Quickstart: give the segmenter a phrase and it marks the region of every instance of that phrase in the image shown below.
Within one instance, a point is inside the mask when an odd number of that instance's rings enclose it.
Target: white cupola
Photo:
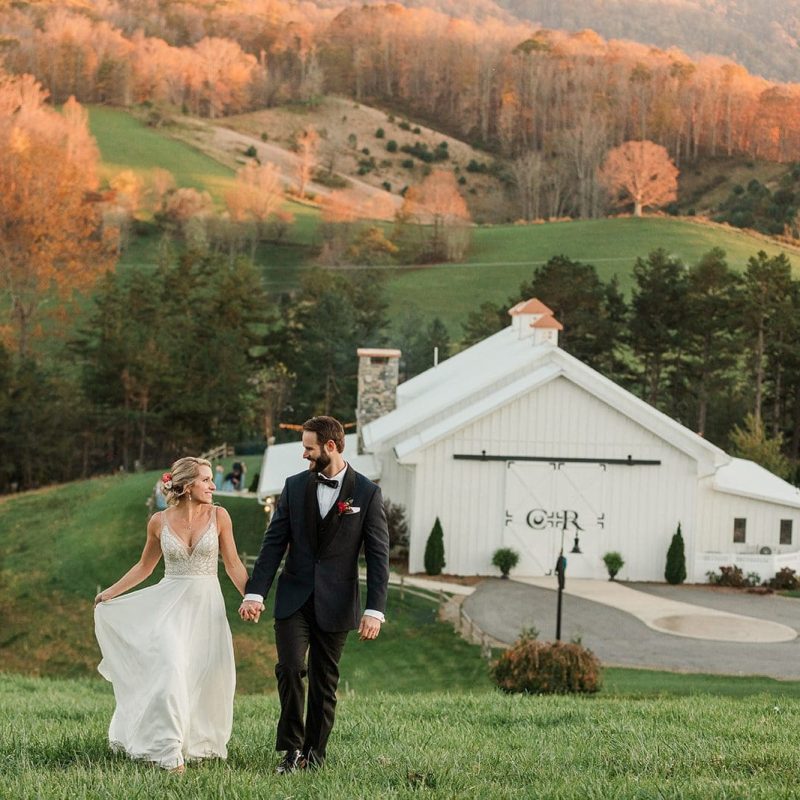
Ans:
[[[553,317],[553,311],[537,298],[531,298],[515,305],[508,312],[512,319],[511,325],[516,331],[520,339],[532,337],[534,345],[545,342],[558,343],[558,331],[563,329],[563,325]]]

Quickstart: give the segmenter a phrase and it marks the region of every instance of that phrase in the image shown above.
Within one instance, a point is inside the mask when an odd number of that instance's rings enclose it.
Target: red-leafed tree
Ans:
[[[677,179],[679,172],[671,160],[665,148],[650,141],[629,141],[609,151],[599,173],[600,180],[614,200],[619,204],[633,203],[635,216],[640,217],[644,207],[656,207],[677,199]]]

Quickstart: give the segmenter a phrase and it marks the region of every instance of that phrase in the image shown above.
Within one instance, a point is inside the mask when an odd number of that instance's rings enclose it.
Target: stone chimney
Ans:
[[[396,406],[396,392],[399,376],[399,361],[402,351],[394,349],[359,348],[357,354],[359,359],[358,376],[358,391],[356,415],[358,438],[358,452],[363,454],[364,450],[362,431],[363,427],[378,418],[394,410]]]
[[[512,326],[520,339],[532,338],[534,346],[544,342],[558,343],[558,331],[563,329],[563,325],[553,317],[553,311],[535,297],[517,304],[508,311],[512,319]]]

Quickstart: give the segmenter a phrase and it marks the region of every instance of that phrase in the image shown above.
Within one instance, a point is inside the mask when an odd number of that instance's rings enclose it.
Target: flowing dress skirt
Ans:
[[[95,632],[103,657],[97,669],[113,685],[116,707],[109,729],[111,747],[134,758],[151,761],[166,769],[183,765],[185,760],[214,757],[225,758],[232,727],[232,712],[235,678],[232,640],[217,576],[181,575],[164,578],[156,585],[98,604],[95,610]]]

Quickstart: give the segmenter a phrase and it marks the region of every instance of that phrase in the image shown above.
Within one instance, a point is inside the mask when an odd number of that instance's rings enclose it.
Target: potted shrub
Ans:
[[[519,558],[519,553],[510,548],[500,548],[494,552],[491,564],[501,570],[502,578],[507,579],[509,575],[510,570],[518,564]]]
[[[624,560],[619,552],[612,551],[607,553],[603,556],[603,560],[607,569],[609,576],[609,580],[613,581],[618,573],[624,565]]]

